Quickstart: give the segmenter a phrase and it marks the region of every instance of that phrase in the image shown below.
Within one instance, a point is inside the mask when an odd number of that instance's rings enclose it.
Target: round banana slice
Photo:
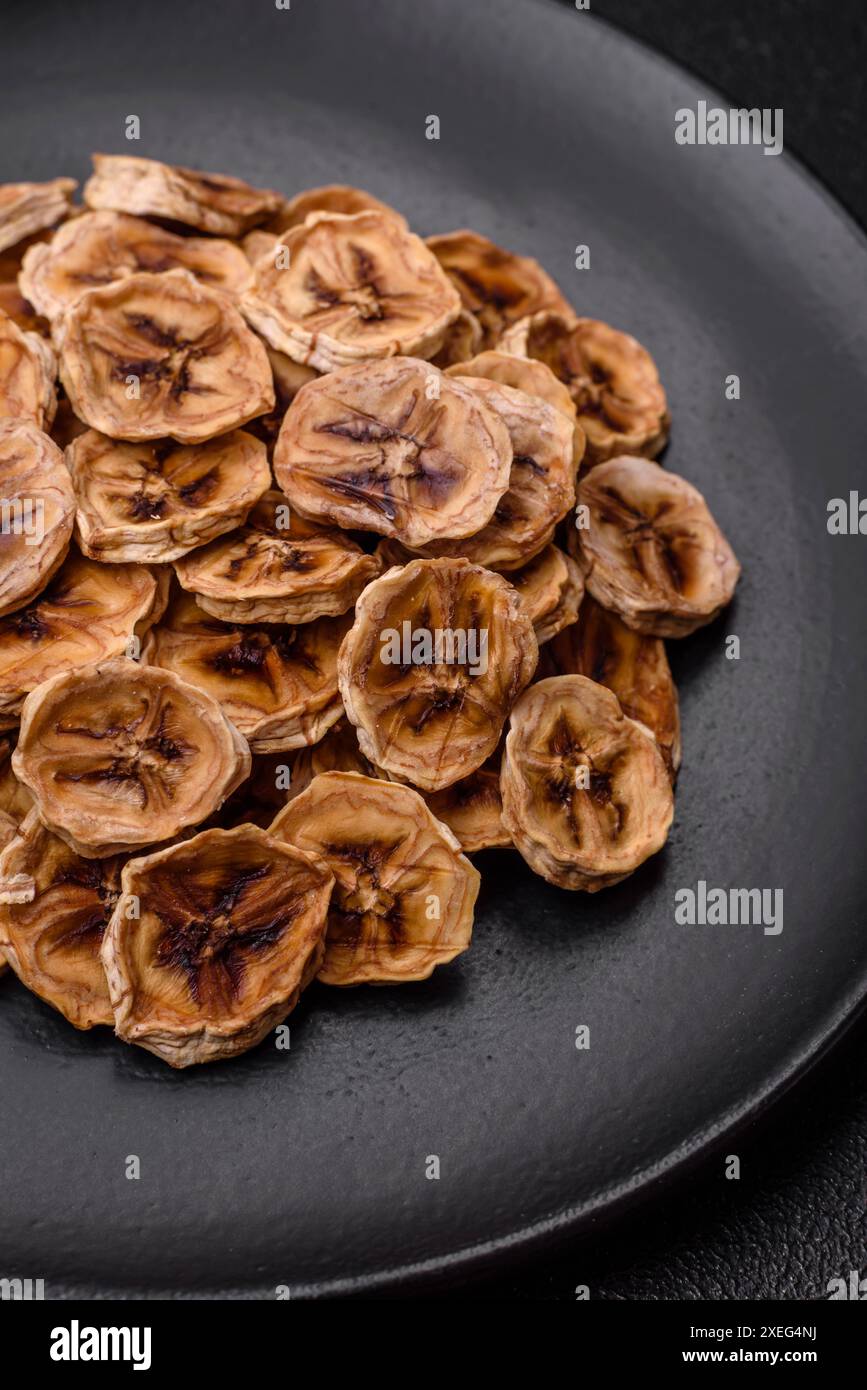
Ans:
[[[316,742],[343,713],[337,683],[337,654],[352,617],[323,618],[293,628],[284,624],[239,627],[224,623],[203,612],[191,594],[180,593],[173,599],[162,621],[147,634],[141,657],[152,666],[168,669],[214,698],[249,742],[253,752],[260,753],[292,749]]]
[[[480,767],[497,747],[508,711],[533,674],[539,654],[532,624],[515,589],[501,576],[461,559],[416,560],[370,583],[357,601],[355,621],[341,648],[338,664],[340,690],[349,721],[356,726],[362,753],[389,774],[428,792],[448,786]]]
[[[10,316],[0,310],[0,417],[30,421],[40,429],[49,429],[54,418],[57,402],[55,387],[57,364],[55,355],[50,345],[37,332],[24,332]]]
[[[184,443],[199,443],[218,436],[273,408],[275,401],[271,372],[264,347],[224,294],[205,288],[186,270],[172,270],[157,274],[141,273],[81,295],[56,323],[62,381],[75,413],[94,429],[117,439],[141,440],[168,437]]]
[[[351,216],[362,212],[371,211],[387,214],[403,226],[407,227],[406,219],[395,209],[364,190],[346,185],[333,184],[304,190],[285,203],[281,210],[267,222],[267,230],[278,235],[304,223],[311,214],[327,213]]]
[[[604,609],[588,595],[582,603],[578,620],[555,636],[540,659],[540,668],[544,675],[582,675],[612,690],[626,715],[648,727],[656,738],[673,781],[681,762],[681,737],[678,696],[663,641],[630,629],[615,614]]]
[[[229,241],[214,238],[182,237],[137,217],[108,211],[85,213],[63,225],[51,241],[34,245],[25,253],[18,284],[26,299],[50,322],[58,317],[87,290],[119,281],[138,273],[159,273],[178,268],[187,270],[210,287],[237,296],[252,283],[251,267],[243,251]]]
[[[351,607],[366,584],[381,572],[381,562],[339,531],[321,529],[291,513],[283,494],[271,491],[258,502],[241,528],[176,562],[175,570],[181,585],[194,594],[201,610],[225,621],[245,624],[264,622],[301,624],[321,617],[339,615]]]
[[[573,426],[565,415],[540,398],[483,377],[453,378],[478,395],[487,407],[495,412],[507,427],[513,452],[508,488],[499,500],[490,521],[473,536],[456,541],[435,541],[424,546],[424,554],[432,556],[461,556],[492,569],[511,571],[523,566],[551,542],[557,523],[570,511],[575,501],[575,468],[573,454]]]
[[[300,514],[315,521],[392,536],[409,546],[421,546],[435,539],[471,536],[489,521],[508,486],[513,452],[507,427],[474,390],[445,377],[434,366],[406,357],[364,364],[335,371],[302,388],[286,414],[274,452],[274,470],[277,483]]]
[[[583,675],[546,678],[527,689],[512,711],[501,771],[504,823],[520,853],[535,872],[560,887],[594,892],[623,880],[665,844],[673,815],[673,795],[668,773],[655,739],[645,726],[625,716],[614,693]]]
[[[239,237],[280,210],[284,199],[277,192],[255,188],[240,180],[219,174],[207,173],[140,157],[94,154],[92,158],[94,172],[83,188],[83,198],[88,207],[169,220],[218,236]]]
[[[576,476],[583,462],[586,446],[586,435],[577,421],[576,406],[566,387],[554,375],[550,368],[542,362],[490,349],[478,354],[465,363],[451,366],[446,369],[447,376],[480,377],[522,391],[531,396],[539,397],[568,418],[573,427],[573,462]]]
[[[125,443],[91,430],[73,440],[65,455],[77,499],[76,538],[84,553],[101,561],[171,562],[243,523],[254,504],[270,486],[271,476],[264,444],[246,431],[234,431],[199,445],[182,446],[170,440]]]
[[[579,567],[571,557],[552,544],[548,546],[527,565],[518,571],[509,571],[508,578],[518,592],[533,623],[537,641],[540,647],[551,640],[557,633],[575,622],[584,598],[584,581]]]
[[[344,986],[366,983],[397,983],[428,978],[436,967],[447,963],[469,947],[480,875],[461,852],[456,836],[433,816],[421,797],[408,787],[347,772],[328,772],[319,776],[276,817],[270,834],[324,860],[336,880],[329,909],[325,953],[318,977],[323,983]]]
[[[0,185],[0,252],[15,246],[25,239],[56,224],[68,215],[71,209],[72,196],[77,186],[77,181],[66,177],[40,183],[26,182]]]
[[[4,721],[17,719],[26,695],[47,679],[124,653],[134,636],[153,620],[159,584],[150,570],[140,565],[113,565],[96,563],[73,550],[47,587],[25,607],[0,618],[0,716]]]
[[[436,792],[424,794],[425,801],[433,815],[452,830],[465,853],[473,853],[485,849],[511,847],[512,840],[502,821],[502,799],[500,789],[499,757],[488,761],[484,766],[449,787]]]
[[[324,372],[362,360],[376,359],[400,354],[428,357],[440,349],[447,327],[460,314],[460,297],[422,240],[411,233],[389,213],[370,211],[351,216],[322,213],[282,234],[273,254],[260,257],[254,265],[255,285],[240,301],[247,319],[270,345],[302,363]]]
[[[617,613],[630,628],[661,637],[682,637],[713,620],[732,599],[741,567],[698,490],[680,477],[642,458],[620,456],[594,468],[578,486],[579,519],[586,518],[587,526],[570,528],[569,544],[585,575],[586,588],[602,606]]]
[[[18,745],[12,758],[14,772],[31,791],[42,821],[85,858],[98,858],[164,841],[209,816],[251,771],[248,744],[210,696],[167,671],[115,658],[48,679],[35,689],[24,702]]]
[[[113,1024],[114,1019],[100,953],[104,933],[120,892],[120,877],[124,856],[85,860],[43,825],[35,809],[28,814],[17,836],[0,855],[0,944],[14,970],[27,988],[61,1012],[78,1029]]]
[[[176,1068],[234,1056],[256,1045],[290,1013],[321,962],[333,876],[321,861],[273,838],[254,826],[244,825],[232,830],[210,829],[185,842],[126,863],[121,876],[122,893],[103,939],[102,957],[118,1038],[143,1047]]]
[[[566,385],[577,408],[577,418],[586,435],[588,467],[623,453],[655,458],[667,443],[670,420],[666,397],[653,358],[633,337],[597,320],[564,316],[558,312],[542,311],[516,323],[500,340],[501,351],[546,363],[561,382]]]
[[[75,517],[75,500],[71,481],[60,451],[50,438],[29,420],[0,419],[0,487],[3,499],[3,525],[0,534],[0,617],[21,607],[41,591],[62,563],[69,548]]]
[[[475,315],[482,327],[484,348],[493,347],[510,324],[540,310],[551,309],[573,317],[573,311],[556,284],[535,259],[508,251],[474,231],[464,229],[427,238],[427,244],[457,289],[463,306]]]

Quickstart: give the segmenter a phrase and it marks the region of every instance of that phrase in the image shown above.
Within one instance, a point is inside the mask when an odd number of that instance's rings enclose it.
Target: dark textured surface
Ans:
[[[538,256],[585,309],[632,328],[655,353],[672,399],[677,432],[665,462],[701,486],[747,568],[735,610],[675,654],[684,703],[686,761],[671,847],[629,883],[591,900],[558,894],[505,857],[490,856],[475,948],[467,959],[421,988],[340,995],[314,988],[294,1018],[289,1058],[266,1047],[237,1062],[181,1076],[107,1038],[79,1038],[13,984],[3,983],[1,1077],[6,1119],[0,1139],[0,1226],[4,1267],[63,1287],[264,1292],[285,1281],[298,1291],[432,1261],[494,1241],[498,1257],[532,1226],[538,1248],[568,1215],[628,1194],[702,1144],[795,1073],[862,996],[867,972],[860,697],[866,633],[863,544],[825,534],[825,501],[861,477],[867,433],[856,403],[864,399],[865,243],[786,159],[763,159],[759,150],[684,150],[673,144],[673,111],[702,90],[591,19],[528,0],[416,6],[409,31],[396,4],[319,0],[284,13],[234,4],[167,7],[161,25],[144,9],[88,5],[89,50],[69,6],[6,6],[4,40],[20,56],[0,97],[4,131],[0,178],[84,172],[89,148],[121,149],[124,116],[142,116],[142,151],[290,188],[329,179],[355,180],[399,204],[423,231],[468,224]],[[685,930],[672,924],[672,893],[702,877],[719,884],[785,886],[786,927],[779,939],[745,928]],[[682,1246],[623,1273],[616,1242],[566,1278],[610,1297],[652,1293],[655,1259],[678,1265],[680,1294],[733,1294],[722,1234],[738,1214],[717,1216],[720,1257],[687,1269],[688,1209],[680,1208]],[[594,269],[584,278],[571,267],[575,242],[590,243]],[[737,406],[723,400],[723,377],[736,370],[745,386]],[[721,639],[731,630],[742,637],[742,661],[724,662]],[[576,1054],[571,1038],[580,1021],[594,1029],[591,1053]],[[439,145],[422,138],[429,111],[444,121]],[[124,1180],[125,1154],[142,1156],[142,1182]],[[836,1249],[849,1259],[855,1234],[844,1217]],[[422,1177],[428,1153],[444,1162],[438,1185]]]

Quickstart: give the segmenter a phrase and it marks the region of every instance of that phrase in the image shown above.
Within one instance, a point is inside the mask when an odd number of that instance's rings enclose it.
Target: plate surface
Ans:
[[[863,484],[867,452],[867,248],[858,230],[788,155],[769,159],[759,148],[678,146],[674,111],[715,94],[586,14],[545,0],[293,1],[289,11],[241,0],[154,7],[93,3],[86,8],[46,2],[5,6],[0,180],[86,174],[90,150],[141,153],[237,175],[288,191],[327,181],[355,182],[397,205],[423,233],[468,225],[541,260],[580,310],[630,330],[653,351],[671,399],[675,433],[664,463],[700,486],[745,567],[735,606],[714,625],[672,652],[682,697],[685,756],[669,847],[626,884],[593,897],[554,890],[509,854],[488,853],[473,951],[425,985],[338,993],[314,985],[293,1017],[289,1054],[267,1044],[240,1060],[179,1074],[107,1034],[81,1036],[7,977],[0,984],[0,1274],[45,1278],[50,1297],[67,1293],[272,1296],[278,1283],[308,1295],[461,1271],[585,1225],[711,1143],[790,1081],[832,1039],[867,993],[864,718],[867,641],[867,537],[827,535],[826,502]],[[673,894],[702,880],[713,886],[784,889],[784,927],[676,925]],[[141,117],[141,142],[125,142],[127,115]],[[577,245],[590,246],[591,269],[575,270]],[[740,400],[725,399],[725,378],[740,376]],[[141,1158],[141,1180],[124,1177],[129,1154]],[[424,138],[429,114],[441,119],[440,141]],[[590,1025],[590,1051],[574,1046],[579,1024]],[[725,659],[727,635],[740,637],[740,660]],[[426,1178],[428,1156],[439,1156],[440,1180]]]

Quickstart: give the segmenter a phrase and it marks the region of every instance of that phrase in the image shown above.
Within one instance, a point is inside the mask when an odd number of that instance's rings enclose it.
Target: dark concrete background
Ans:
[[[573,1300],[575,1285],[589,1284],[592,1298],[611,1300],[651,1299],[822,1298],[829,1279],[847,1272],[860,1240],[862,1276],[867,1268],[867,1020],[863,1020],[834,1052],[785,1099],[736,1141],[742,1161],[742,1181],[725,1182],[716,1158],[687,1181],[632,1212],[615,1227],[512,1274],[451,1294],[458,1297],[533,1300]],[[862,0],[591,0],[591,11],[693,70],[740,106],[783,107],[786,150],[799,156],[861,223],[867,228],[867,4]]]

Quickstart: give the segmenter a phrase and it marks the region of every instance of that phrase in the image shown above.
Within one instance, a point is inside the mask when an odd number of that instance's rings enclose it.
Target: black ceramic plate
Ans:
[[[5,5],[0,180],[84,174],[91,149],[145,153],[290,191],[325,181],[354,182],[397,204],[423,233],[468,225],[541,260],[581,311],[629,329],[653,351],[670,396],[675,432],[664,463],[699,485],[745,566],[733,609],[672,654],[682,694],[685,755],[668,849],[626,884],[591,898],[550,888],[509,853],[487,855],[473,951],[424,985],[340,993],[313,986],[292,1018],[291,1053],[266,1044],[240,1060],[179,1074],[109,1035],[80,1036],[7,977],[0,985],[0,1273],[45,1278],[50,1292],[270,1295],[380,1286],[475,1267],[588,1225],[706,1147],[788,1084],[850,1019],[867,988],[863,687],[867,676],[867,537],[828,535],[826,502],[867,484],[867,255],[861,234],[788,156],[766,157],[759,148],[678,146],[674,112],[715,94],[584,13],[543,0],[296,0],[283,12],[267,0],[146,5],[27,3]],[[673,894],[702,880],[713,886],[784,889],[784,930],[676,924]],[[141,117],[140,144],[123,139],[127,115]],[[591,269],[575,270],[576,245],[590,246]],[[575,1028],[590,1025],[591,1050],[576,1050]],[[725,399],[725,378],[740,376],[740,401]],[[141,1157],[141,1180],[126,1180],[128,1154]],[[740,660],[725,659],[727,635],[740,637]],[[439,142],[424,138],[430,114],[442,122]],[[426,1178],[428,1155],[440,1157],[440,1180]]]

